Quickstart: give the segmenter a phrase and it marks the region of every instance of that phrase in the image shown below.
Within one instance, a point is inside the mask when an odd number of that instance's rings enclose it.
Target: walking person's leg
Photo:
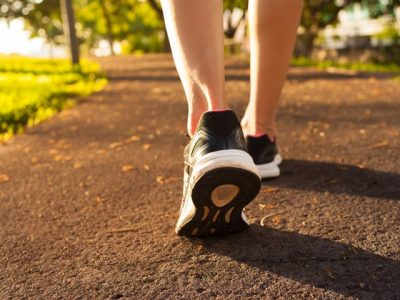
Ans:
[[[196,129],[197,124],[203,112],[210,110],[224,109],[228,107],[226,102],[224,88],[225,88],[224,61],[223,21],[222,17],[223,13],[222,1],[216,0],[203,0],[199,1],[189,0],[163,0],[162,4],[166,25],[174,59],[188,102],[188,131],[191,136]]]
[[[285,81],[295,42],[303,4],[303,0],[249,0],[249,23],[251,58],[251,83],[250,100],[242,124],[243,131],[247,137],[249,151],[258,166],[262,177],[265,178],[278,176],[280,172],[278,166],[281,160],[276,148],[275,142],[276,128],[275,121],[279,98]]]
[[[246,148],[246,144],[239,121],[233,111],[229,110],[225,99],[224,90],[223,13],[222,0],[162,0],[162,4],[168,33],[175,62],[187,97],[189,110],[188,123],[188,131],[192,138],[184,151],[185,167],[183,200],[176,228],[178,234],[187,236],[198,235],[221,234],[243,230],[249,226],[241,210],[258,194],[260,187],[260,178],[256,167]]]

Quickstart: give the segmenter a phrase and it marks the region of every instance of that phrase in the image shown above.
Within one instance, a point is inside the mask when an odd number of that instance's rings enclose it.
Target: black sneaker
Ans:
[[[280,170],[279,165],[282,161],[282,158],[280,154],[276,145],[276,141],[271,141],[267,134],[257,137],[247,136],[246,139],[249,154],[251,155],[259,171],[260,175],[262,179],[277,177],[280,175]]]
[[[248,223],[242,211],[244,207],[254,199],[259,192],[261,183],[257,168],[247,150],[246,144],[239,121],[232,110],[217,112],[205,112],[202,116],[194,136],[184,150],[184,158],[185,162],[183,200],[180,211],[180,215],[176,227],[176,234],[187,236],[201,236],[213,234],[223,234],[241,231],[248,227]]]

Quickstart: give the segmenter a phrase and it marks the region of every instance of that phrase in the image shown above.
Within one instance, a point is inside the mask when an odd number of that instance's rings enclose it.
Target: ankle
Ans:
[[[263,125],[247,121],[243,122],[242,123],[242,129],[245,136],[248,136],[259,137],[263,135],[268,135],[268,136],[272,142],[276,139],[276,132],[275,125]]]

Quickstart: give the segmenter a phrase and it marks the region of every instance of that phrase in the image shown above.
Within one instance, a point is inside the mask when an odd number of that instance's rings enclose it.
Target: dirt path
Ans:
[[[364,299],[400,299],[400,82],[379,77],[336,74],[300,69],[292,69],[284,94],[279,118],[280,148],[285,159],[281,178],[263,183],[263,191],[246,211],[252,225],[248,232],[227,237],[189,240],[175,236],[173,231],[181,199],[182,152],[185,144],[185,108],[184,96],[171,60],[168,56],[148,56],[139,58],[110,58],[101,60],[110,77],[110,83],[104,91],[88,98],[81,104],[32,129],[5,145],[0,145],[0,287],[0,299],[156,299],[179,298],[183,299],[308,298],[331,299],[352,297]],[[228,66],[228,95],[233,107],[239,114],[243,112],[249,87],[247,65],[232,61]]]

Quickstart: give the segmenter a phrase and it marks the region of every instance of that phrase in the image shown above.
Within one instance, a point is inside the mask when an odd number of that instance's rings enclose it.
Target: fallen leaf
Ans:
[[[164,181],[167,183],[178,181],[181,179],[178,177],[171,177],[169,178],[168,178]]]
[[[273,209],[277,207],[277,205],[275,204],[259,204],[260,209]]]
[[[125,143],[130,143],[140,141],[140,137],[135,135],[132,136],[125,140]]]
[[[147,171],[151,170],[149,169],[151,168],[147,165],[144,165],[144,169]]]
[[[101,203],[105,201],[99,196],[96,196],[96,201],[97,203]]]
[[[116,149],[128,144],[139,141],[140,139],[140,137],[135,135],[128,138],[123,141],[111,143],[109,146],[110,148],[115,149]]]
[[[1,183],[9,181],[9,176],[5,174],[0,174],[0,183]]]
[[[150,144],[144,144],[143,147],[144,150],[148,150],[151,146]]]
[[[116,149],[122,146],[124,144],[120,142],[114,142],[116,143],[112,143],[108,146],[112,149]]]
[[[248,219],[249,224],[255,224],[258,220],[258,218],[252,218]]]
[[[267,193],[271,193],[275,192],[279,190],[279,188],[275,187],[266,187],[262,189],[262,191]]]
[[[124,165],[122,168],[122,172],[129,172],[133,170],[134,168],[134,166],[130,165]]]
[[[382,141],[382,142],[374,144],[369,146],[369,148],[373,149],[380,148],[387,146],[389,144],[388,141]]]
[[[272,222],[276,225],[277,225],[281,224],[282,220],[282,218],[278,215],[273,217],[272,218]]]
[[[165,183],[165,178],[162,176],[157,176],[156,180],[157,182],[158,183],[162,185]]]
[[[264,207],[267,209],[272,209],[277,207],[279,205],[275,204],[268,204]]]
[[[78,162],[74,163],[73,167],[74,169],[78,169],[82,167],[82,164]]]
[[[65,143],[67,143],[65,139],[60,139],[57,143],[58,146],[63,146],[67,144]]]
[[[49,152],[49,154],[57,154],[58,152],[58,150],[56,149],[50,149]]]
[[[63,161],[68,161],[72,159],[72,157],[70,156],[58,155],[54,157],[54,161],[58,161],[56,162]]]
[[[273,209],[277,207],[277,205],[275,204],[259,204],[259,208],[262,209]]]

